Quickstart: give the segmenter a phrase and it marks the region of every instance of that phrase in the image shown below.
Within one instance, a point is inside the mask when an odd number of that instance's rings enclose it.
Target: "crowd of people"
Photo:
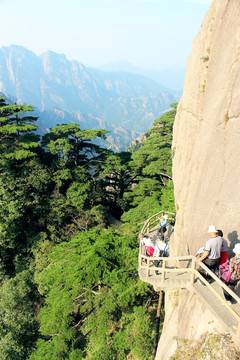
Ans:
[[[199,249],[196,255],[197,259],[196,260],[197,263],[201,262],[207,266],[212,271],[232,290],[236,292],[238,284],[240,283],[240,243],[236,243],[232,251],[236,255],[229,259],[228,242],[224,239],[222,230],[218,229],[213,225],[210,225],[208,229],[209,238],[204,246]],[[146,250],[146,255],[155,258],[169,256],[169,247],[164,238],[164,234],[167,229],[166,227],[168,223],[168,216],[167,214],[160,218],[160,226],[157,232],[157,240],[153,242],[153,236],[140,233],[139,237]],[[211,276],[199,265],[199,272],[207,281],[211,281]],[[229,305],[231,305],[232,298],[227,291],[224,290],[224,296]],[[154,265],[157,266],[162,262],[159,260],[154,260]],[[204,285],[204,283],[199,279],[196,281]]]
[[[140,233],[139,236],[141,242],[144,246],[146,251],[146,255],[150,257],[156,258],[163,257],[168,257],[169,255],[169,247],[164,238],[164,234],[167,230],[166,225],[167,227],[168,221],[168,216],[166,213],[162,218],[158,218],[160,221],[160,225],[157,232],[157,238],[155,242],[153,240],[153,236],[146,234]],[[154,260],[153,264],[157,267],[161,265],[161,260]],[[155,273],[158,274],[157,270]]]
[[[197,254],[197,258],[196,262],[201,262],[207,266],[211,270],[216,273],[225,284],[232,290],[236,292],[238,285],[240,281],[240,243],[236,243],[232,251],[236,255],[229,259],[228,249],[228,245],[227,241],[223,238],[223,234],[222,230],[218,229],[213,225],[210,225],[208,229],[209,238],[206,243],[205,247],[199,249]],[[205,270],[200,267],[199,270],[200,274],[207,280],[210,281],[211,278]],[[230,306],[232,298],[228,292],[224,290],[224,296]],[[199,278],[197,281],[202,284],[201,280]]]

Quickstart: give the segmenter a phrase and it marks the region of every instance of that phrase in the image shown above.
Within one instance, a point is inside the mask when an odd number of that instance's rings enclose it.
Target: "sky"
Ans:
[[[200,28],[204,17],[211,4],[211,0],[0,0],[0,10],[1,18],[0,25],[1,37],[0,46],[9,46],[13,44],[21,45],[39,55],[49,50],[65,55],[70,60],[76,60],[87,66],[99,67],[117,61],[123,60],[144,69],[159,70],[167,68],[174,68],[185,67],[187,58],[191,53],[193,40]]]

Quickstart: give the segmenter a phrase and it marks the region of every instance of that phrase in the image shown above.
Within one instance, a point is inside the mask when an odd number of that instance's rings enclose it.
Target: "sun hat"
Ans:
[[[240,254],[240,243],[235,244],[235,247],[233,248],[233,252],[236,254]]]
[[[168,215],[166,214],[162,217],[167,220],[168,219]]]
[[[214,225],[210,225],[208,229],[208,233],[217,233],[218,232],[215,227]]]

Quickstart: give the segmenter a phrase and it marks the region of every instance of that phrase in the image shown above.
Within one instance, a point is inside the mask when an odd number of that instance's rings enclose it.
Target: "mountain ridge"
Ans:
[[[129,73],[142,75],[149,78],[162,85],[167,91],[179,93],[177,94],[181,95],[182,94],[185,72],[185,68],[181,67],[167,68],[157,70],[145,69],[134,65],[124,60],[115,61],[105,65],[96,68],[104,71],[121,72],[125,72]]]
[[[122,139],[118,142],[122,145],[115,148],[122,151],[128,145],[135,136],[150,128],[154,120],[160,116],[174,102],[180,100],[178,95],[164,91],[164,87],[150,79],[140,75],[125,73],[112,73],[101,71],[97,69],[89,69],[82,64],[75,60],[68,60],[64,54],[58,54],[50,50],[38,56],[30,50],[18,45],[12,45],[8,47],[0,47],[0,91],[10,98],[16,98],[18,103],[26,103],[35,107],[41,112],[47,111],[49,116],[54,112],[53,118],[57,118],[55,108],[69,115],[59,117],[59,122],[64,119],[72,122],[81,117],[82,122],[88,123],[90,128],[98,127],[117,132]],[[49,128],[48,122],[43,116],[42,121],[42,130]],[[123,135],[128,132],[127,140]],[[53,122],[49,117],[49,123]]]

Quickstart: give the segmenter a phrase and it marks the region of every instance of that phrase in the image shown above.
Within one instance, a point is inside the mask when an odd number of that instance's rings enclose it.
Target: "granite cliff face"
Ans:
[[[176,206],[176,222],[173,236],[170,241],[171,256],[176,256],[190,254],[195,255],[198,248],[204,245],[208,237],[207,231],[209,225],[214,225],[223,231],[231,249],[239,239],[240,223],[240,149],[239,145],[240,141],[240,10],[239,1],[233,0],[213,0],[203,22],[202,26],[193,43],[192,54],[188,57],[184,86],[183,95],[178,106],[174,127],[172,152],[173,158],[173,176]],[[156,360],[163,360],[171,358],[179,345],[179,338],[197,342],[208,333],[225,333],[220,323],[208,309],[200,297],[192,294],[187,290],[180,290],[178,294],[166,292],[165,313],[165,320],[163,330],[159,344]],[[218,356],[227,358],[221,350]],[[174,305],[171,296],[177,298]]]
[[[182,99],[179,104],[174,128],[173,143],[173,178],[175,190],[176,208],[177,213],[175,230],[171,248],[173,255],[195,254],[197,249],[205,244],[208,237],[207,230],[209,225],[213,224],[222,230],[231,248],[239,238],[240,224],[240,149],[239,145],[240,141],[240,11],[239,2],[234,0],[214,0],[211,5],[206,15],[201,28],[193,43],[192,54],[188,59]]]

